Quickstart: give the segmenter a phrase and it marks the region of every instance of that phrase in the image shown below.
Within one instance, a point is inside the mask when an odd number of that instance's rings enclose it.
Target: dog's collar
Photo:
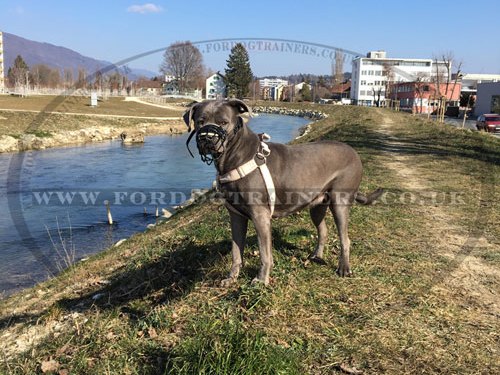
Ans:
[[[273,216],[276,199],[275,189],[273,180],[266,162],[266,158],[271,152],[269,147],[265,142],[270,140],[270,136],[264,133],[258,135],[260,142],[260,148],[252,159],[238,167],[222,175],[217,176],[218,185],[236,181],[245,177],[258,169],[260,170],[262,176],[268,193],[271,216]]]

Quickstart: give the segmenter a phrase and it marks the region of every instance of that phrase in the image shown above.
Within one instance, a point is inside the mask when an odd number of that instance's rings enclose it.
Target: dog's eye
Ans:
[[[220,125],[224,126],[228,124],[228,122],[226,121],[220,121]]]
[[[203,125],[204,121],[205,120],[201,119],[197,121],[198,126],[199,125]]]

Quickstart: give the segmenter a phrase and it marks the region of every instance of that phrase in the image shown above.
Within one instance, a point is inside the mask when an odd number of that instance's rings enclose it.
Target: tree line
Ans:
[[[36,64],[30,67],[24,60],[19,54],[14,61],[13,65],[8,69],[6,82],[8,87],[13,88],[28,87],[36,89],[40,88],[63,89],[88,89],[118,91],[125,89],[129,91],[132,86],[126,75],[121,73],[117,69],[109,73],[104,74],[100,71],[89,74],[85,68],[81,67],[76,70],[69,68],[62,69],[54,68],[44,64]],[[127,71],[126,66],[123,70]]]
[[[7,79],[7,85],[12,88],[20,87],[41,88],[110,90],[112,92],[125,90],[129,93],[134,83],[129,80],[126,75],[117,69],[104,75],[101,71],[88,73],[85,68],[79,68],[75,70],[71,68],[62,69],[54,68],[44,64],[37,64],[29,67],[19,54],[13,64],[8,70]],[[206,78],[215,72],[204,66],[202,55],[198,48],[188,41],[172,43],[165,51],[159,68],[160,72],[174,80],[179,92],[185,93],[195,89],[201,89],[205,87]],[[223,75],[227,90],[227,96],[241,98],[252,95],[256,97],[257,78],[253,75],[247,50],[242,43],[237,43],[232,48],[227,60]],[[332,87],[338,81],[344,81],[346,77],[339,79],[338,74],[327,75],[296,74],[278,78],[286,79],[290,84],[306,82],[298,96],[290,92],[284,96],[290,100],[301,100],[308,101],[329,96]],[[150,79],[142,77],[135,81],[136,86]],[[163,81],[163,78],[156,77],[152,80]],[[123,71],[127,72],[127,67],[123,67]]]
[[[160,66],[160,71],[166,75],[174,77],[178,84],[179,91],[184,92],[195,89],[204,88],[206,77],[214,73],[203,65],[203,57],[198,48],[188,41],[172,43],[164,53],[162,62]],[[249,95],[250,89],[250,85],[254,78],[250,65],[248,53],[242,43],[237,43],[233,47],[228,58],[225,70],[224,79],[227,89],[227,95],[231,97],[242,98]]]
[[[177,82],[179,91],[184,92],[191,90],[203,88],[205,84],[205,78],[215,73],[203,65],[203,57],[198,48],[188,41],[172,43],[164,53],[160,69],[163,74],[173,76]],[[230,51],[223,74],[228,96],[240,98],[251,96],[257,97],[256,88],[258,84],[257,78],[253,75],[247,50],[242,43],[236,43]],[[331,75],[297,74],[285,76],[270,76],[261,78],[279,78],[287,80],[291,85],[303,82],[306,83],[297,94],[291,92],[294,88],[288,88],[284,93],[284,100],[294,100],[307,101],[316,100],[322,97],[331,97],[332,88],[348,80],[351,76],[343,73],[343,64],[336,63]],[[342,60],[341,56],[336,60]]]

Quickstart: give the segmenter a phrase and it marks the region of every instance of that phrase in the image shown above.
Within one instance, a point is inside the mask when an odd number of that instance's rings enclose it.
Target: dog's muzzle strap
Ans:
[[[192,138],[196,133],[196,129],[194,129],[190,134],[187,139],[186,144],[187,149],[190,155],[194,158],[194,156],[189,147],[189,144]]]

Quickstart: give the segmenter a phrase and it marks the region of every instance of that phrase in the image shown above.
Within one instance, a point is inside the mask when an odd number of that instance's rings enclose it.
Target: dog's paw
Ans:
[[[251,284],[255,286],[257,285],[261,285],[268,286],[269,284],[269,278],[263,280],[257,277],[256,277],[252,280]]]
[[[351,277],[353,274],[349,266],[340,266],[340,264],[336,271],[337,275],[341,277]]]
[[[227,288],[234,284],[236,280],[235,278],[231,277],[224,279],[221,282],[221,287],[226,288]]]
[[[310,255],[308,259],[312,262],[313,262],[320,265],[325,265],[327,264],[325,260],[322,258],[314,255]]]

